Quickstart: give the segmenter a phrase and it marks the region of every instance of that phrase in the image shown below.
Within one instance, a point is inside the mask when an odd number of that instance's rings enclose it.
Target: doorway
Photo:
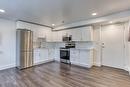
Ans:
[[[102,60],[101,58],[102,65],[116,68],[124,69],[125,67],[125,62],[124,49],[125,51],[124,45],[125,47],[124,42],[124,25],[122,24],[116,24],[112,25],[106,25],[102,26],[101,30],[101,34],[102,50]]]

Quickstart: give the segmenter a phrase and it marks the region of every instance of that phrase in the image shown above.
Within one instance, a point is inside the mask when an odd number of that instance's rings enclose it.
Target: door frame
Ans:
[[[125,34],[126,27],[125,26],[125,22],[123,23],[118,23],[112,24],[100,25],[100,48],[101,46],[100,51],[100,66],[104,66],[102,64],[103,57],[103,53],[102,42],[103,42],[102,39],[102,28],[103,26],[116,25],[117,26],[122,25],[124,29],[123,30],[123,46],[124,44],[123,54],[124,60],[125,58],[124,62],[125,64],[126,65],[126,62],[125,63],[126,59],[126,43],[125,38],[126,32]],[[124,65],[124,70],[126,70],[126,67],[127,66],[125,66]]]

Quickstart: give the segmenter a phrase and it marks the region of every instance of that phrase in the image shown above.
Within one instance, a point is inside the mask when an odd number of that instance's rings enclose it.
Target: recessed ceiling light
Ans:
[[[5,13],[5,10],[1,9],[0,10],[1,13]]]
[[[93,16],[96,16],[98,14],[96,13],[92,13]]]
[[[108,22],[111,23],[113,23],[113,21]]]
[[[55,26],[55,24],[52,24],[52,26]]]

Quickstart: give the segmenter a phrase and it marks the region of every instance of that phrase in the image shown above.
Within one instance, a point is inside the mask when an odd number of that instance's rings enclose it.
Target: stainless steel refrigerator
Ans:
[[[16,65],[17,63],[17,68],[22,69],[29,68],[27,67],[32,67],[33,65],[33,32],[31,30],[23,29],[17,29],[16,34],[16,58],[17,56],[16,61],[17,59],[16,63],[17,61]]]

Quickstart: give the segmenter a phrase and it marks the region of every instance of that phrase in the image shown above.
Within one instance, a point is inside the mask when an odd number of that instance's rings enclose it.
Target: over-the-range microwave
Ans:
[[[72,41],[72,36],[67,36],[69,37],[65,36],[62,38],[63,42],[68,42]]]

